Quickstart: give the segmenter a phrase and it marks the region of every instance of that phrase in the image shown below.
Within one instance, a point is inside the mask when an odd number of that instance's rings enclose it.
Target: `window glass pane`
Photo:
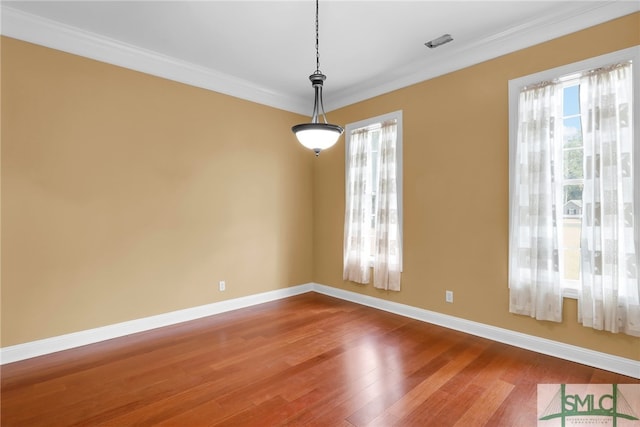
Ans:
[[[573,86],[565,87],[564,90],[563,115],[568,116],[576,115],[580,113],[579,98],[579,85],[575,85]]]
[[[564,169],[564,179],[583,179],[583,149],[579,148],[580,149],[568,149],[564,150],[564,163],[563,161]]]
[[[564,214],[567,215],[568,214],[568,210],[574,208],[579,209],[579,215],[583,214],[582,213],[582,198],[583,184],[577,184],[573,185],[564,185],[564,196],[565,210]]]
[[[580,280],[580,246],[582,218],[582,192],[583,184],[578,185],[566,185],[564,188],[564,195],[565,199],[564,212],[562,226],[563,239],[564,273],[564,279],[569,280]]]
[[[564,249],[564,280],[574,280],[576,281],[580,279],[580,249]]]
[[[563,123],[564,125],[563,138],[564,146],[565,148],[578,147],[582,147],[582,134],[581,121],[580,116],[574,116],[576,117],[565,118]]]

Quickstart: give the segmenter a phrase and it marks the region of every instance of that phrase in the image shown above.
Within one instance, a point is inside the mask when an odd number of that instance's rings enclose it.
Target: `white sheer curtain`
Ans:
[[[369,283],[370,277],[370,259],[371,237],[370,233],[371,215],[371,198],[372,190],[370,180],[372,166],[368,154],[367,146],[368,140],[368,134],[366,129],[358,129],[351,134],[348,157],[346,160],[349,164],[346,189],[347,193],[345,211],[343,265],[343,279],[360,283]]]
[[[562,121],[561,98],[557,93],[563,89],[554,83],[547,82],[523,89],[519,98],[519,109],[518,131],[510,224],[509,283],[510,291],[510,313],[528,315],[537,319],[560,322],[562,314],[561,274],[561,234],[557,228],[562,218],[561,154],[562,142]]]
[[[378,179],[376,195],[376,222],[375,231],[376,235],[374,259],[374,287],[383,289],[400,291],[401,264],[401,254],[400,233],[398,217],[399,208],[398,204],[396,147],[397,139],[397,126],[396,121],[382,122],[378,161]]]
[[[583,138],[585,162],[585,174],[583,195],[582,250],[582,284],[579,294],[579,321],[584,325],[595,329],[640,336],[640,315],[638,269],[638,258],[634,241],[633,170],[632,97],[632,75],[631,64],[627,63],[591,71],[582,77],[580,84],[581,109],[583,116]]]

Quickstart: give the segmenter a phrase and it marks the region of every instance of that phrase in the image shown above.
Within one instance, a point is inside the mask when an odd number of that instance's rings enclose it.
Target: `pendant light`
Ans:
[[[312,149],[318,157],[321,150],[329,148],[335,144],[344,130],[340,125],[330,124],[327,121],[322,99],[322,91],[323,83],[326,77],[319,69],[319,49],[318,0],[316,0],[316,42],[315,46],[316,50],[316,71],[309,78],[315,91],[315,95],[313,111],[310,123],[299,124],[292,127],[292,130],[301,144],[307,148]],[[321,115],[323,122],[318,121]]]

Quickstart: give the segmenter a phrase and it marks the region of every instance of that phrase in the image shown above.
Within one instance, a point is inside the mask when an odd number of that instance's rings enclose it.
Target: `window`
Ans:
[[[580,78],[583,72],[615,63],[635,60],[634,76],[638,76],[639,48],[635,47],[598,57],[509,81],[509,142],[510,161],[509,192],[513,198],[514,165],[517,140],[518,104],[518,94],[523,87],[545,81],[560,82],[561,91],[559,95],[562,121],[562,178],[564,213],[562,220],[562,245],[560,249],[562,256],[562,284],[564,296],[576,298],[581,279],[580,274],[580,244],[582,220],[582,191],[584,184],[584,154],[582,144],[582,113],[580,109]],[[640,156],[636,154],[634,169],[640,172]],[[640,206],[639,188],[635,188],[635,205]],[[634,97],[638,99],[639,88],[636,84]],[[638,241],[638,231],[636,226],[636,241]],[[640,128],[636,122],[636,128]]]
[[[510,82],[510,180],[509,309],[511,313],[528,315],[539,320],[562,322],[562,296],[570,296],[578,298],[578,322],[595,329],[640,336],[640,291],[638,221],[640,187],[635,179],[640,169],[638,134],[633,131],[640,128],[639,117],[633,110],[640,96],[640,46],[628,49]]]
[[[370,210],[367,215],[371,219],[367,223],[367,228],[366,232],[369,243],[366,247],[368,251],[367,255],[371,261],[372,266],[375,250],[376,210],[376,202],[378,175],[378,155],[382,125],[380,121],[373,124],[350,131],[353,132],[359,132],[363,134],[366,140],[365,146],[366,156],[369,160],[368,162],[370,166],[366,173],[367,182],[372,184],[364,186],[365,196],[368,201],[369,199]]]
[[[562,219],[562,246],[563,279],[565,289],[577,289],[580,276],[580,242],[582,215],[578,213],[576,207],[582,203],[583,177],[583,170],[584,166],[583,157],[582,124],[581,119],[579,91],[579,76],[575,74],[562,80],[562,88],[561,95],[563,135],[562,146],[563,174],[562,178],[563,196],[563,206],[568,207]]]
[[[398,111],[348,125],[346,125],[345,161],[346,195],[344,253],[344,279],[368,284],[370,267],[374,269],[374,286],[386,289],[399,290],[399,283],[402,264],[402,111]]]

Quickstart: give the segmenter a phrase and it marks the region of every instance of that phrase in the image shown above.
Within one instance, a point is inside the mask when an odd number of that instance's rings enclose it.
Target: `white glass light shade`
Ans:
[[[299,142],[308,149],[312,149],[317,154],[322,150],[329,148],[336,143],[343,132],[343,128],[337,125],[322,123],[307,123],[294,126],[292,130],[296,135]]]

